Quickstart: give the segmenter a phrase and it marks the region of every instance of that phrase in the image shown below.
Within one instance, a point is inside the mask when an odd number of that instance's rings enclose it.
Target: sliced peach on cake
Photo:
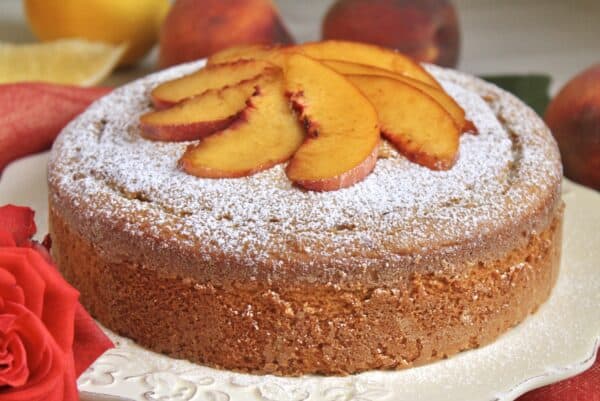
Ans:
[[[445,170],[451,168],[456,160],[458,152],[460,131],[451,116],[437,101],[422,90],[398,80],[387,77],[364,75],[347,75],[348,79],[361,90],[364,95],[371,101],[377,111],[383,136],[387,139],[403,154],[410,160],[434,170]]]
[[[260,83],[256,92],[248,101],[248,106],[242,113],[239,119],[226,129],[203,139],[199,144],[190,146],[180,160],[180,166],[185,172],[199,177],[212,178],[230,178],[247,176],[271,167],[279,163],[287,161],[298,148],[304,139],[304,131],[291,110],[283,92],[283,81],[281,75],[276,79]]]
[[[411,59],[407,56],[389,49],[367,44],[354,42],[335,40],[326,41],[308,43],[292,47],[295,51],[300,52],[313,58],[321,60],[324,59],[339,60],[370,65],[398,73],[429,84],[436,87],[440,88],[439,82],[416,62]]]
[[[194,73],[169,81],[157,86],[151,93],[152,101],[156,108],[161,109],[169,107],[184,100],[212,89],[219,89],[236,84],[249,79],[255,78],[265,72],[265,70],[275,68],[272,64],[265,61],[255,60],[240,60],[235,62],[205,67]]]
[[[279,46],[255,44],[256,45],[246,45],[230,47],[213,54],[207,59],[207,64],[208,66],[226,63],[229,63],[240,60],[261,60],[268,56],[273,51],[275,51],[281,47]]]
[[[294,155],[287,166],[286,173],[289,179],[299,186],[316,191],[328,191],[350,186],[364,179],[375,166],[380,138],[377,113],[365,96],[344,77],[314,59],[298,54],[289,55],[286,67],[286,92],[289,96],[300,120],[307,130],[307,138]]]
[[[207,62],[209,66],[217,66],[223,63],[233,63],[243,61],[258,61],[270,63],[275,66],[282,68],[284,68],[287,58],[290,54],[294,53],[295,46],[277,46],[255,45],[250,45],[248,46],[243,46],[227,49],[212,56]]]
[[[409,79],[414,79],[393,71],[366,64],[341,60],[329,59],[320,59],[319,61],[338,72],[344,75],[352,74],[361,75],[372,75],[385,76],[394,78],[403,77]],[[422,81],[414,80],[423,84]],[[429,85],[430,87],[434,86]]]
[[[184,141],[200,139],[217,131],[224,129],[237,119],[242,112],[247,106],[247,101],[255,92],[257,87],[277,76],[281,79],[279,69],[274,68],[266,71],[260,76],[223,89],[212,89],[181,102],[170,108],[144,114],[140,119],[140,125],[144,138],[163,141]]]
[[[450,113],[456,124],[460,127],[462,132],[468,132],[475,133],[476,129],[471,121],[466,119],[464,109],[449,95],[444,91],[431,85],[404,75],[369,65],[337,60],[319,60],[324,64],[340,73],[344,75],[348,75],[352,74],[382,76],[392,78],[413,86],[423,91],[432,97],[446,109]]]

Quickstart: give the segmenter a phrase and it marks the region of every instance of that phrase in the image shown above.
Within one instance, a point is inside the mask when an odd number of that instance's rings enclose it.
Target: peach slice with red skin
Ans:
[[[286,169],[287,177],[296,184],[307,189],[318,191],[328,191],[350,186],[362,180],[371,172],[375,165],[380,137],[377,113],[365,96],[344,77],[316,60],[300,54],[293,54],[288,57],[285,71],[286,91],[292,103],[307,131],[307,137],[291,159]]]
[[[252,79],[257,77],[265,72],[265,70],[275,68],[272,64],[265,61],[257,60],[240,60],[234,62],[205,67],[193,73],[180,78],[168,81],[156,87],[151,93],[152,102],[157,109],[162,109],[170,107],[184,100],[201,94],[209,90],[218,89],[237,84],[246,80]]]
[[[141,116],[140,121],[142,136],[148,139],[162,141],[186,141],[200,139],[220,130],[224,129],[237,119],[242,111],[247,107],[247,101],[255,92],[257,87],[273,77],[280,70],[273,68],[265,71],[263,75],[219,90],[213,89],[207,91],[202,94],[181,102],[170,108],[147,113]]]
[[[464,109],[450,96],[445,91],[418,80],[391,71],[368,65],[337,60],[319,60],[324,64],[340,73],[344,75],[371,75],[388,77],[398,80],[415,87],[423,91],[432,97],[446,109],[452,116],[455,122],[460,128],[462,133],[468,132],[474,134],[478,133],[473,123],[466,119]]]
[[[231,178],[248,176],[288,160],[299,147],[305,136],[304,131],[291,110],[283,92],[283,80],[280,73],[275,79],[267,80],[257,86],[257,91],[248,101],[248,106],[236,121],[226,129],[203,139],[199,144],[189,146],[179,163],[180,167],[187,173],[203,178]]]
[[[371,101],[377,111],[383,136],[387,139],[404,155],[410,160],[414,162],[434,170],[446,170],[452,167],[457,159],[459,143],[460,132],[450,114],[433,98],[419,89],[403,82],[389,77],[362,75],[348,75],[347,78],[360,89],[365,96]]]
[[[289,178],[292,179],[296,185],[306,189],[319,192],[332,191],[349,187],[365,179],[371,173],[375,166],[379,155],[379,144],[377,144],[369,155],[361,163],[347,171],[343,172],[336,176],[329,178],[309,178],[305,179],[298,175],[298,164],[302,162],[307,164],[310,160],[305,157],[306,152],[295,159],[295,164],[285,170]]]

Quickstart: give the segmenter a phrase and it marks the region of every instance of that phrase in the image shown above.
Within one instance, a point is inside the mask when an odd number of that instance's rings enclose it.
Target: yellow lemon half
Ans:
[[[25,9],[30,26],[37,37],[43,41],[75,37],[87,39],[91,41],[101,41],[116,44],[127,44],[128,48],[120,63],[124,65],[133,64],[145,55],[152,47],[157,40],[160,26],[170,6],[169,0],[24,0]]]
[[[101,82],[115,68],[125,49],[124,45],[117,46],[110,44],[74,39],[64,39],[51,42],[19,45],[0,42],[0,83],[7,83],[27,81],[39,81],[63,84],[73,84],[88,86]]]

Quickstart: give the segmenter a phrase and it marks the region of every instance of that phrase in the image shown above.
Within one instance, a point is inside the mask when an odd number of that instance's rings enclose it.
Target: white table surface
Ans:
[[[571,77],[586,68],[600,61],[600,0],[455,0],[461,23],[463,42],[459,69],[474,74],[522,73],[547,73],[553,77],[552,91],[555,91]],[[298,42],[319,39],[322,18],[333,0],[276,0],[285,22]],[[0,0],[0,41],[17,42],[27,42],[35,40],[26,24],[20,0]],[[156,58],[156,48],[137,68],[117,71],[103,84],[118,85],[153,71]],[[84,397],[85,400],[102,400],[98,398]]]

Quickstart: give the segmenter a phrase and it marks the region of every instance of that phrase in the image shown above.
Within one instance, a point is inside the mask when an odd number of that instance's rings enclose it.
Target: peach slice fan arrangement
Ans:
[[[187,147],[178,164],[188,174],[205,178],[229,178],[247,176],[287,161],[286,175],[296,186],[315,191],[330,191],[350,186],[364,179],[375,168],[382,136],[410,161],[435,170],[448,170],[457,160],[460,135],[465,132],[476,133],[475,127],[465,116],[465,112],[426,70],[405,55],[375,46],[341,41],[325,41],[285,47],[247,46],[227,49],[210,57],[206,67],[196,72],[157,86],[150,95],[156,110],[140,117],[141,134],[148,139],[159,141],[199,141]]]

